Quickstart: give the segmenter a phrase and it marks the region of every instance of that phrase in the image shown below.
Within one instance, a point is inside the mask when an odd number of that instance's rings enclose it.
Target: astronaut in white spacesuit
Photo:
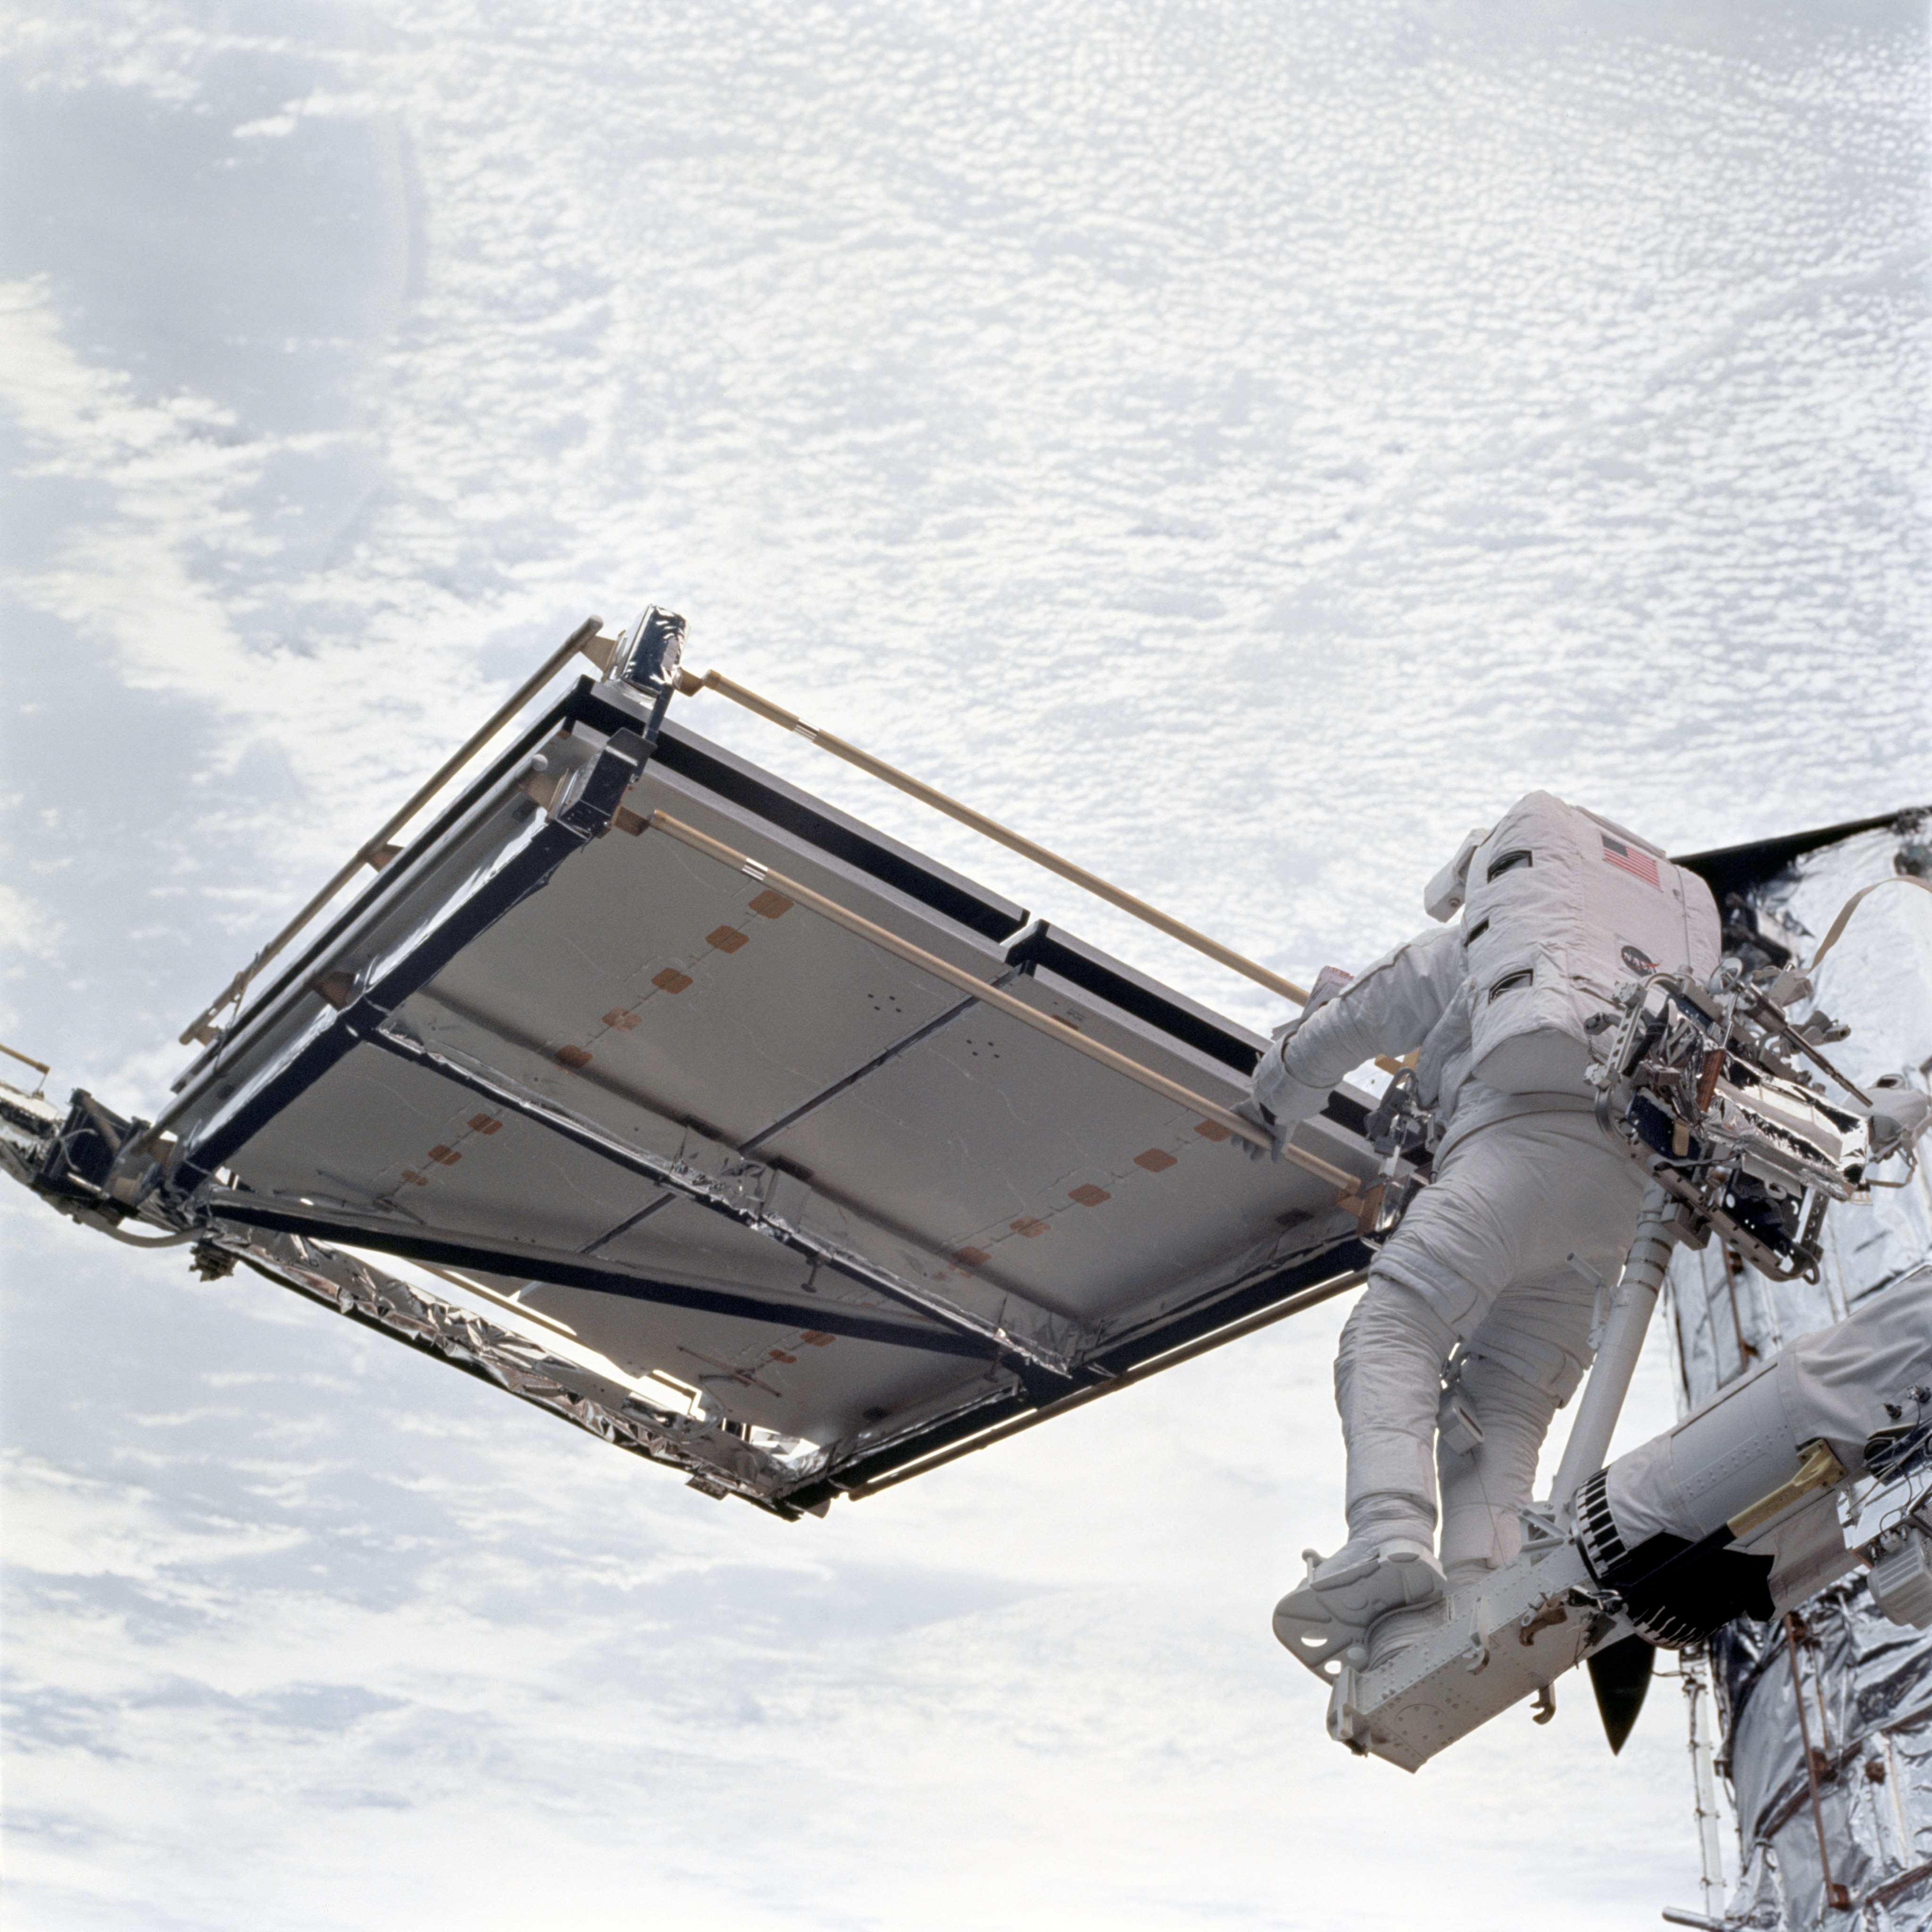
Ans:
[[[1417,1054],[1415,1089],[1434,1114],[1433,1174],[1372,1264],[1366,1289],[1342,1330],[1335,1384],[1347,1455],[1347,1541],[1325,1560],[1310,1552],[1308,1577],[1276,1610],[1276,1635],[1310,1664],[1358,1642],[1378,1661],[1416,1621],[1387,1613],[1418,1606],[1516,1556],[1542,1438],[1588,1368],[1597,1297],[1616,1280],[1637,1222],[1646,1177],[1594,1117],[1594,1091],[1586,1079],[1592,1016],[1610,1010],[1616,986],[1656,966],[1708,975],[1720,958],[1720,922],[1707,887],[1632,834],[1542,793],[1521,800],[1487,835],[1473,833],[1428,890],[1426,908],[1442,924],[1402,945],[1284,1027],[1257,1068],[1246,1111],[1270,1130],[1278,1151],[1348,1072],[1376,1055]]]

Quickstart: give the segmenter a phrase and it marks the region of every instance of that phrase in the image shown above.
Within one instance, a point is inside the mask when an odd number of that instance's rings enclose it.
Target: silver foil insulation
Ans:
[[[1742,1866],[1721,1922],[1791,1932],[1838,1924],[1870,1932],[1932,1932],[1932,1633],[1899,1627],[1879,1614],[1861,1574],[1828,1587],[1791,1616],[1766,1625],[1742,1618],[1720,1630],[1709,1648],[1724,1736],[1718,1761],[1733,1802]],[[1858,1303],[1932,1258],[1932,1189],[1923,1167],[1900,1189],[1874,1189],[1870,1203],[1835,1206],[1827,1214],[1819,1281],[1772,1281],[1712,1244],[1701,1252],[1679,1250],[1669,1278],[1680,1413],[1687,1413],[1796,1337],[1839,1321]],[[1816,1005],[1852,1028],[1832,1057],[1854,1082],[1905,1068],[1922,1085],[1932,1062],[1932,901],[1908,886],[1873,893],[1816,973]],[[1894,874],[1900,833],[1866,832],[1808,854],[1753,900],[1764,932],[1808,958],[1853,892]],[[1852,1534],[1874,1534],[1895,1493]],[[1879,1176],[1896,1180],[1903,1165],[1894,1160]]]

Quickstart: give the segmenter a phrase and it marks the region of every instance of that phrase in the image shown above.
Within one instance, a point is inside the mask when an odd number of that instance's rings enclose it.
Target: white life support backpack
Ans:
[[[1430,888],[1426,909],[1444,920],[1461,904],[1465,964],[1469,982],[1472,1075],[1485,1085],[1505,1092],[1588,1094],[1589,1018],[1611,1011],[1617,986],[1659,968],[1708,977],[1721,958],[1721,922],[1704,880],[1671,862],[1658,848],[1599,816],[1538,791],[1520,800],[1486,835],[1473,835]]]

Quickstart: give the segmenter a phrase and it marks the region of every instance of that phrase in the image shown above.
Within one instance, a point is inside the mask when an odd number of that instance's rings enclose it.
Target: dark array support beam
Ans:
[[[1346,1290],[1364,1278],[1374,1256],[1365,1244],[1352,1237],[1253,1280],[1233,1283],[1204,1298],[1186,1312],[1106,1350],[1106,1379],[1093,1387],[1040,1401],[1018,1392],[988,1396],[892,1441],[837,1460],[825,1474],[786,1493],[786,1501],[814,1509],[834,1496],[866,1494],[889,1486],[896,1473],[933,1467],[1094,1400],[1118,1391]]]
[[[993,1342],[944,1330],[885,1319],[829,1300],[791,1302],[653,1279],[589,1263],[580,1256],[513,1241],[497,1244],[311,1208],[235,1190],[209,1189],[196,1202],[212,1220],[371,1249],[405,1259],[523,1279],[790,1329],[806,1329],[926,1352],[994,1361],[1001,1352]]]
[[[580,794],[562,815],[545,822],[514,857],[428,933],[262,1088],[188,1147],[170,1192],[184,1199],[367,1036],[376,1032],[402,1002],[423,986],[468,944],[547,884],[558,867],[604,830],[647,756],[643,740],[633,734],[619,734],[597,757]],[[184,1101],[158,1124],[164,1126],[189,1103]]]

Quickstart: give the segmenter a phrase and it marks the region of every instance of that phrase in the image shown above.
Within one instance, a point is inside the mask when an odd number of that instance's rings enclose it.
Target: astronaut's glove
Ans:
[[[1267,1146],[1242,1138],[1235,1143],[1251,1161],[1258,1162],[1270,1160],[1278,1162],[1284,1159],[1288,1130],[1286,1132],[1265,1108],[1250,1097],[1238,1102],[1232,1110],[1237,1115],[1255,1125],[1268,1138]]]
[[[1262,1129],[1269,1136],[1270,1148],[1265,1149],[1242,1141],[1243,1150],[1253,1160],[1282,1160],[1296,1126],[1322,1111],[1328,1098],[1328,1089],[1306,1084],[1288,1073],[1282,1058],[1286,1040],[1271,1045],[1258,1062],[1248,1096],[1234,1111]]]
[[[1879,1160],[1910,1149],[1932,1122],[1932,1096],[1912,1083],[1906,1074],[1894,1073],[1880,1076],[1873,1084],[1873,1108],[1869,1123],[1873,1160]]]

